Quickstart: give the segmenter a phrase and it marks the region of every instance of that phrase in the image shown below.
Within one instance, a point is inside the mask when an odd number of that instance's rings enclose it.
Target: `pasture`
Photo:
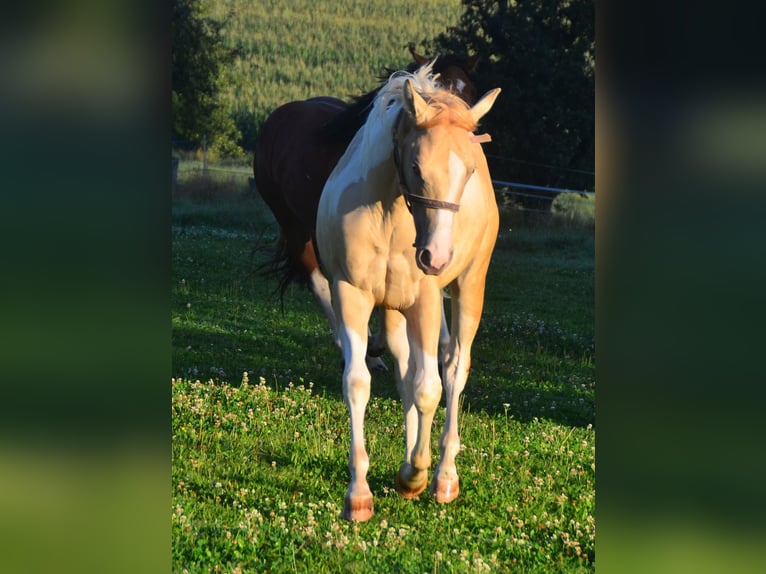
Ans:
[[[366,425],[371,464],[369,478],[376,500],[376,514],[368,523],[352,524],[339,519],[348,478],[349,419],[341,395],[341,359],[331,342],[328,325],[306,289],[289,288],[281,310],[275,280],[264,279],[256,269],[266,261],[278,230],[268,209],[239,184],[206,182],[204,199],[193,193],[198,181],[180,181],[173,205],[172,343],[173,481],[172,509],[174,572],[521,572],[587,572],[595,570],[594,289],[594,229],[570,218],[532,228],[505,212],[488,279],[484,317],[473,347],[473,366],[464,395],[460,424],[462,449],[456,460],[461,477],[461,496],[449,505],[437,505],[426,493],[413,501],[402,500],[392,488],[403,450],[403,418],[392,373],[374,373]],[[440,408],[434,425],[441,429],[444,413]],[[432,453],[438,457],[435,435]]]

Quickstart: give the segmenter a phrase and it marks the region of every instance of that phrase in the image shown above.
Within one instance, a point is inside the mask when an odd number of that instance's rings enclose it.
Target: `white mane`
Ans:
[[[394,122],[403,105],[403,90],[407,79],[412,80],[416,91],[427,100],[432,93],[444,89],[437,81],[439,74],[433,74],[434,60],[418,69],[413,73],[398,71],[392,74],[389,79],[376,96],[366,122],[354,138],[359,147],[361,172],[366,173],[390,156],[392,152],[393,144],[391,136]]]
[[[411,80],[417,92],[427,100],[438,91],[444,88],[437,83],[438,74],[433,74],[433,61],[421,67],[413,73],[398,71],[392,74],[387,83],[381,87],[372,104],[372,108],[365,123],[357,132],[325,184],[325,189],[344,188],[346,183],[357,180],[392,156],[393,149],[392,129],[397,116],[404,105],[403,91],[406,80]],[[335,201],[340,196],[336,192]],[[332,209],[338,209],[336,204]]]

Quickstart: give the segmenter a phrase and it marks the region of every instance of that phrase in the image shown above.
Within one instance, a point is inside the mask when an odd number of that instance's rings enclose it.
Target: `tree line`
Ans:
[[[463,12],[457,25],[444,31],[435,38],[421,42],[422,52],[433,54],[443,53],[478,54],[479,61],[473,78],[479,93],[500,85],[503,92],[485,121],[491,128],[493,143],[484,145],[487,153],[509,159],[505,161],[496,160],[491,167],[494,177],[536,184],[562,186],[579,189],[592,188],[593,178],[580,172],[594,169],[595,63],[594,0],[463,0]],[[220,23],[206,13],[202,0],[173,0],[172,39],[172,112],[173,137],[198,145],[204,133],[225,154],[242,153],[253,144],[253,121],[240,111],[232,114],[219,98],[226,71],[241,48],[227,46]]]

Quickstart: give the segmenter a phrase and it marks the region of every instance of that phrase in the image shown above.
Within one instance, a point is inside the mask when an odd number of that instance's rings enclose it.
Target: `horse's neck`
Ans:
[[[393,149],[392,133],[383,126],[375,126],[375,134],[363,128],[358,131],[347,148],[330,177],[327,183],[341,191],[355,182],[363,181],[367,182],[356,191],[357,198],[363,202],[374,202],[381,199],[385,204],[393,201],[398,193],[398,186],[389,184],[397,177],[392,154]]]
[[[364,197],[364,201],[372,203],[380,201],[385,205],[391,205],[401,193],[398,183],[398,174],[392,153],[393,146],[387,155],[379,154],[372,158],[368,157],[364,159],[369,162],[360,173],[365,182],[359,192]]]
[[[378,121],[368,124],[357,134],[361,136],[358,143],[359,159],[360,173],[368,173],[392,157],[393,147],[392,126],[387,122],[383,122]]]

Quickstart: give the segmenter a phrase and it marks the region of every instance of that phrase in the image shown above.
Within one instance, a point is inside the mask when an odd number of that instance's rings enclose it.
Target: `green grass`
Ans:
[[[504,220],[488,279],[485,314],[473,348],[473,367],[464,396],[460,427],[463,449],[457,460],[462,492],[454,503],[439,506],[425,494],[415,501],[402,500],[391,488],[404,445],[402,412],[392,375],[375,373],[366,423],[376,515],[365,524],[349,524],[339,518],[348,478],[348,416],[341,397],[340,356],[331,344],[329,327],[308,292],[299,288],[288,289],[283,312],[276,294],[276,282],[263,279],[255,270],[265,260],[278,228],[258,198],[249,198],[241,191],[220,194],[202,204],[184,197],[182,185],[173,207],[173,497],[172,501],[173,567],[176,572],[259,572],[263,571],[332,572],[590,572],[594,570],[594,399],[593,230],[567,222],[525,230]],[[433,433],[434,455],[444,413],[440,408]]]

